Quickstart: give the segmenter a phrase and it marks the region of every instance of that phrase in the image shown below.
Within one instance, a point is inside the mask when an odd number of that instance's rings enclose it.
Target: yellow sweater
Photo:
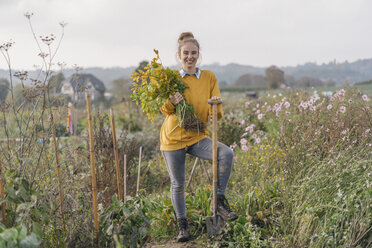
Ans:
[[[221,97],[216,76],[210,71],[206,70],[202,70],[199,79],[194,75],[188,75],[184,76],[183,81],[189,88],[185,89],[184,95],[186,102],[192,104],[195,112],[205,124],[208,124],[208,117],[211,117],[211,110],[207,100],[214,96]],[[175,113],[175,107],[168,99],[161,108],[161,112],[167,116],[163,123],[160,133],[160,139],[161,143],[160,150],[169,151],[181,149],[191,145],[209,136],[208,129],[203,133],[195,131],[188,131],[178,126],[178,122]],[[218,120],[222,118],[223,113],[221,103],[218,107]]]

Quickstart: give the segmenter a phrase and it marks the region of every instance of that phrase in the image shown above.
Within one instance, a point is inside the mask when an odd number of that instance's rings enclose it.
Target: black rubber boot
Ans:
[[[221,216],[225,221],[232,221],[237,219],[238,218],[238,214],[231,210],[229,206],[229,204],[225,196],[223,195],[218,195],[217,198],[217,214]],[[213,198],[210,210],[212,215],[214,213]]]
[[[185,242],[189,240],[190,238],[188,222],[186,218],[181,218],[183,219],[178,219],[179,233],[177,237],[177,242]]]

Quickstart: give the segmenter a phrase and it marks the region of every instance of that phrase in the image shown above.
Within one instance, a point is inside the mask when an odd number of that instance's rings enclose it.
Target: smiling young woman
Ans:
[[[166,116],[160,132],[161,151],[165,161],[171,181],[171,195],[172,203],[176,213],[179,227],[179,234],[176,239],[180,242],[188,241],[190,237],[186,213],[184,189],[185,187],[185,157],[187,153],[203,159],[212,160],[212,140],[209,136],[208,129],[203,132],[185,130],[179,126],[175,112],[175,106],[184,98],[180,93],[171,96],[161,108],[161,112]],[[211,99],[215,100],[221,97],[216,77],[213,72],[206,70],[201,70],[196,66],[200,53],[200,47],[198,42],[190,32],[185,32],[180,35],[178,41],[178,57],[181,61],[182,65],[180,72],[183,82],[189,87],[184,90],[184,96],[187,103],[191,103],[194,107],[194,111],[207,126],[208,118],[212,115],[207,100]],[[218,181],[217,212],[225,220],[234,220],[238,218],[237,214],[231,210],[225,196],[225,192],[232,169],[234,153],[230,147],[218,142]],[[221,105],[218,105],[218,119],[222,118],[223,113]]]

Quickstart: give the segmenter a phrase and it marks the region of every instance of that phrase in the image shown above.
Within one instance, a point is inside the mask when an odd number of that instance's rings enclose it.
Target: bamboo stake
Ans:
[[[138,196],[139,189],[140,177],[141,160],[142,154],[142,146],[140,146],[139,158],[138,171],[137,185],[136,194]]]
[[[2,168],[1,157],[0,159],[0,195],[1,199],[4,199],[5,198],[4,193],[3,183],[2,178]],[[2,211],[2,221],[5,227],[6,225],[6,205],[4,201],[1,205]]]
[[[95,170],[94,149],[94,144],[93,135],[92,124],[91,107],[90,96],[88,92],[86,92],[86,98],[87,106],[88,118],[89,138],[90,156],[90,160],[92,183],[93,206],[94,216],[94,223],[95,233],[97,241],[97,245],[98,243],[98,217],[97,208],[98,210],[97,201],[97,192],[96,181]]]
[[[198,162],[199,158],[197,157],[195,160],[191,173],[187,184],[186,188],[188,188],[194,173],[195,168]]]
[[[116,170],[116,174],[118,193],[118,199],[121,200],[122,198],[122,194],[120,184],[121,186],[120,171],[118,155],[118,150],[117,146],[116,133],[114,119],[114,115],[113,110],[111,107],[110,109],[111,123],[112,127],[112,131],[113,145],[115,158]]]
[[[53,139],[55,154],[56,163],[57,169],[57,173],[59,188],[59,195],[60,211],[63,223],[64,228],[66,229],[65,218],[64,219],[63,206],[63,196],[61,179],[60,164],[59,162],[58,149],[57,143],[55,130],[55,126],[53,114],[51,114],[51,126]]]
[[[127,158],[125,153],[124,156],[124,182],[123,197],[123,202],[126,203],[126,196],[127,186],[126,188],[127,184],[126,186],[127,182],[126,174],[127,172],[126,173],[127,169]]]

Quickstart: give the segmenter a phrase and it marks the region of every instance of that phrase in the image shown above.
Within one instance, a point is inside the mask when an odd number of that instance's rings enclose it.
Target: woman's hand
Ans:
[[[221,98],[217,96],[212,96],[210,100],[216,100],[221,101]]]
[[[183,100],[183,96],[178,92],[177,91],[175,95],[170,95],[169,98],[172,104],[175,105],[176,105]]]

